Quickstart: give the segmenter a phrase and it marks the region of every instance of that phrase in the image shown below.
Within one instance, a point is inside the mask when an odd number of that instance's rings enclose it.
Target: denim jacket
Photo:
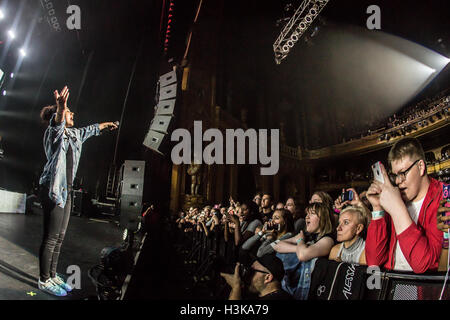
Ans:
[[[276,253],[276,256],[282,260],[285,271],[285,275],[282,281],[282,288],[292,296],[296,300],[307,300],[311,282],[311,277],[317,257],[307,261],[303,262],[299,261],[296,253]]]
[[[60,207],[64,209],[68,195],[66,173],[66,154],[70,144],[73,154],[73,172],[72,177],[75,178],[82,149],[82,144],[89,138],[100,134],[99,124],[95,124],[82,128],[65,128],[65,118],[60,125],[55,123],[56,112],[51,119],[48,127],[45,132],[43,142],[46,155],[47,161],[40,179],[39,184],[48,187],[49,191],[49,198]],[[74,183],[71,180],[70,184]]]

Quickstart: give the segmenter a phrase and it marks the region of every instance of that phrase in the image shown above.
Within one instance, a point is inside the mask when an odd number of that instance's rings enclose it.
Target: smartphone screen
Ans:
[[[378,162],[373,165],[372,164],[372,169],[374,177],[374,179],[382,183],[384,183],[384,177],[383,177],[380,165],[380,162]]]

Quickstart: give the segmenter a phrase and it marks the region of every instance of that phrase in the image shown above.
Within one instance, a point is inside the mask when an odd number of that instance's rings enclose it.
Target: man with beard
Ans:
[[[237,262],[235,269],[234,274],[221,273],[221,275],[231,287],[231,291],[229,296],[229,300],[242,300],[242,289],[246,290],[251,294],[255,294],[258,300],[290,300],[293,298],[281,288],[281,282],[285,274],[282,261],[274,255],[270,254],[258,258],[252,263],[250,268],[246,277],[245,277],[247,281],[241,279],[240,270],[241,264]]]

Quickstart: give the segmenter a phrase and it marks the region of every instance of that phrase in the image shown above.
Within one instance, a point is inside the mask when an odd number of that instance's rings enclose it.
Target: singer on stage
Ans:
[[[43,207],[44,227],[43,238],[39,253],[40,277],[38,281],[39,289],[57,296],[66,296],[72,289],[57,272],[57,265],[61,247],[69,221],[71,208],[71,198],[72,184],[76,174],[82,149],[82,145],[88,138],[99,135],[101,131],[105,129],[114,130],[118,128],[117,124],[110,122],[91,125],[81,129],[74,128],[74,113],[68,108],[67,103],[69,96],[69,90],[66,85],[61,92],[55,91],[54,96],[57,104],[43,108],[40,115],[43,122],[48,125],[43,140],[47,161],[39,181],[41,202]]]

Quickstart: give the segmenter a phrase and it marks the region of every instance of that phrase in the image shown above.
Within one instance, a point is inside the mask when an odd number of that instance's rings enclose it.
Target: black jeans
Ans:
[[[40,280],[45,281],[56,276],[56,271],[61,247],[63,242],[70,217],[71,207],[71,193],[69,192],[68,198],[64,209],[56,205],[48,196],[49,190],[47,187],[41,186],[40,194],[41,202],[43,209],[43,239],[40,247],[39,254]]]

